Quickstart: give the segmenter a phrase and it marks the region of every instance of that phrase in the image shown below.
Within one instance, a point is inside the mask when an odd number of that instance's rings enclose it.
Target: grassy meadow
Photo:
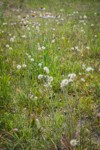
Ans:
[[[0,150],[99,150],[100,146],[100,1],[98,0],[20,0],[16,1],[12,0],[1,0],[0,3]]]

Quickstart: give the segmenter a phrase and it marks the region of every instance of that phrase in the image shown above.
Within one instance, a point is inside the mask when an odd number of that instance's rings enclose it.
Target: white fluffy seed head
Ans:
[[[17,69],[20,70],[21,69],[21,65],[17,65]]]
[[[44,75],[40,74],[38,75],[38,79],[43,79]]]
[[[63,79],[60,85],[61,89],[62,89],[68,85],[69,81],[68,79],[64,79],[64,81]]]
[[[76,139],[72,139],[70,142],[70,144],[74,147],[77,145],[78,141]]]
[[[93,71],[95,70],[91,67],[88,67],[86,70],[88,72]]]
[[[49,68],[48,67],[44,67],[43,69],[48,75],[49,73]]]
[[[26,64],[22,64],[22,68],[26,68],[28,66]]]

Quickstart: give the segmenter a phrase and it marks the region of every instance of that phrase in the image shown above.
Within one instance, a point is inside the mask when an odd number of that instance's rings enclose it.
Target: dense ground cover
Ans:
[[[61,150],[65,149],[74,150],[99,150],[100,144],[100,107],[99,109],[100,101],[100,14],[99,10],[100,6],[100,1],[96,0],[80,1],[82,0],[46,0],[34,0],[26,1],[28,0],[9,1],[5,0],[0,2],[0,84],[0,150]]]

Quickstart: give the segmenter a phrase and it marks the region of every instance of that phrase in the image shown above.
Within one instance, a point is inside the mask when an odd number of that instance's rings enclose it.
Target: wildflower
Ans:
[[[76,139],[72,139],[70,142],[70,144],[74,147],[77,145],[78,141]]]
[[[82,17],[85,19],[87,19],[87,16],[85,15]]]
[[[97,35],[94,35],[95,38],[97,38]]]
[[[43,49],[41,50],[45,50],[45,47],[44,46],[40,47]]]
[[[27,27],[27,30],[30,30],[30,27]]]
[[[34,100],[37,100],[39,98],[36,96],[35,95]]]
[[[69,81],[68,79],[64,79],[64,81],[63,79],[60,85],[61,89],[62,89],[68,85]]]
[[[6,48],[9,48],[10,47],[9,44],[6,44]]]
[[[12,50],[12,47],[9,47],[9,50]]]
[[[79,72],[79,75],[81,75],[83,74]]]
[[[76,74],[74,73],[70,74],[69,73],[68,77],[73,80],[76,76]]]
[[[23,35],[20,37],[25,38],[26,38],[26,35]]]
[[[55,43],[55,39],[54,39],[50,42]]]
[[[20,70],[21,69],[21,65],[17,65],[17,69]]]
[[[38,66],[41,67],[42,67],[42,63],[39,63]]]
[[[95,26],[93,25],[95,24],[91,24],[91,27]]]
[[[85,26],[86,24],[84,21],[83,25]]]
[[[25,68],[28,66],[26,64],[22,64],[22,67]]]
[[[88,50],[91,48],[88,46],[85,48]]]
[[[86,65],[84,63],[82,66],[82,69],[85,69]]]
[[[19,20],[21,17],[19,14],[18,16]]]
[[[32,63],[34,60],[34,58],[29,59],[31,60]]]
[[[38,50],[39,51],[41,51],[41,47],[39,45]]]
[[[28,58],[31,58],[31,55],[28,55]]]
[[[7,25],[6,21],[5,23],[4,21],[3,26]]]
[[[74,50],[74,47],[72,47],[71,50]]]
[[[38,79],[43,79],[44,75],[40,74],[38,75]]]
[[[86,70],[88,72],[93,71],[95,70],[91,67],[88,67]]]
[[[83,78],[80,79],[82,80],[80,81],[85,82],[85,79]]]
[[[15,38],[15,36],[14,36],[9,39],[11,40],[9,41],[14,42]]]
[[[82,28],[81,31],[82,33],[86,33],[85,32]]]
[[[53,80],[53,77],[51,76],[47,76],[47,80],[50,84]]]
[[[75,46],[75,50],[79,51],[79,47],[77,46]]]
[[[49,70],[48,67],[44,67],[43,70],[48,74],[49,74]]]
[[[62,40],[64,40],[66,38],[62,36]]]
[[[51,30],[55,31],[56,29],[55,28],[51,28]]]

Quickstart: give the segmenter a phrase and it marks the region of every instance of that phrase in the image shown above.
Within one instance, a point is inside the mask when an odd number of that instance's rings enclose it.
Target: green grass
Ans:
[[[98,0],[90,0],[86,1],[76,0],[61,0],[47,0],[29,0],[9,1],[5,0],[5,1],[0,2],[1,7],[0,8],[0,149],[5,150],[63,150],[62,134],[66,135],[64,138],[65,142],[67,137],[69,142],[75,139],[77,143],[74,150],[99,150],[100,144],[100,133],[99,129],[100,123],[100,107],[99,109],[100,101],[100,45],[100,11],[99,13],[100,3]],[[74,73],[75,77],[73,77],[71,82],[67,83],[65,87],[61,88],[61,84],[64,79],[70,80],[69,74],[73,74]],[[63,147],[67,150],[67,146]]]

